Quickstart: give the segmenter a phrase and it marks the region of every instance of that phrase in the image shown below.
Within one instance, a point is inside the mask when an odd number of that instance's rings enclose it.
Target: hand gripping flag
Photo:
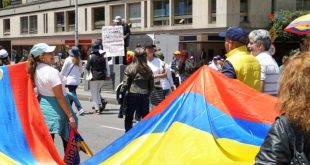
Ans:
[[[69,140],[66,149],[64,160],[67,165],[76,165],[80,164],[80,160],[79,151],[81,150],[90,156],[93,156],[93,154],[83,139],[77,131],[76,129],[71,129],[69,137]]]
[[[46,164],[64,164],[55,147],[47,127],[46,126],[38,102],[34,92],[32,83],[26,71],[26,62],[18,64],[0,67],[0,164],[21,164],[25,165]]]
[[[183,83],[147,116],[128,132],[91,158],[85,161],[84,164],[113,164],[140,165],[152,164],[156,165],[173,164],[183,165],[220,164],[253,164],[256,153],[257,154],[262,143],[275,118],[279,114],[274,110],[276,98],[259,92],[249,87],[238,80],[226,78],[223,74],[208,68],[208,66],[202,67]]]

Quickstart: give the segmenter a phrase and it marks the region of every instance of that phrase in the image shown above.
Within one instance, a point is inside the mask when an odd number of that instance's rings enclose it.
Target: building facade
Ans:
[[[101,30],[102,26],[106,26],[113,25],[113,20],[115,16],[122,16],[124,21],[131,24],[132,40],[130,47],[134,47],[139,41],[139,37],[148,34],[170,34],[178,37],[177,48],[188,50],[191,55],[198,56],[202,48],[211,57],[216,54],[225,54],[224,50],[223,39],[218,37],[218,33],[234,25],[241,26],[248,30],[259,28],[265,28],[268,24],[268,14],[279,9],[289,9],[310,8],[309,0],[201,0],[11,0],[11,4],[6,5],[3,2],[0,11],[0,40],[0,44],[4,45],[11,53],[14,56],[26,53],[36,43],[43,42],[57,46],[57,52],[65,52],[70,46],[74,45],[75,23],[75,2],[78,2],[78,31],[79,45],[83,53],[83,58],[86,58],[89,45],[96,39],[101,38]],[[173,53],[171,51],[165,54]]]

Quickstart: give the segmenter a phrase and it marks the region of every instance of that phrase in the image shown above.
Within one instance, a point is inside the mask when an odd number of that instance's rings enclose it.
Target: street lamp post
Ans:
[[[78,34],[78,0],[75,0],[75,46],[78,46],[79,45]]]

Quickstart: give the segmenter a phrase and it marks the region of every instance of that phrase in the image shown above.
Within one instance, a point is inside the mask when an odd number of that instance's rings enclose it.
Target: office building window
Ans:
[[[84,11],[84,15],[85,19],[84,17],[85,21],[85,25],[84,23],[85,26],[85,30],[86,32],[88,28],[87,23],[88,25],[88,21],[87,17],[88,17],[87,13],[87,9],[86,7]]]
[[[58,32],[63,32],[65,31],[64,16],[64,12],[57,12],[59,13],[55,13],[55,31]]]
[[[28,17],[21,17],[20,20],[20,24],[21,34],[28,34]]]
[[[4,35],[9,35],[10,33],[10,19],[4,19],[3,22]]]
[[[105,26],[105,9],[104,7],[101,7],[97,8],[93,8],[93,29],[102,29],[103,26]]]
[[[22,0],[10,0],[10,4],[13,5],[18,5],[22,4]]]
[[[310,8],[310,0],[296,0],[296,9],[299,10],[309,10]]]
[[[112,22],[113,22],[113,21],[116,16],[121,16],[124,20],[124,5],[115,5],[117,6],[112,6],[112,20],[111,18]]]
[[[243,23],[247,23],[248,21],[248,0],[240,0],[240,22]]]
[[[48,33],[48,14],[46,13],[44,14],[43,15],[43,29],[44,27],[43,31],[44,33]]]
[[[75,31],[75,11],[69,11],[67,12],[68,24],[68,31]]]
[[[175,22],[173,23],[178,24],[192,24],[192,0],[175,0]]]
[[[37,16],[36,15],[34,16],[30,16],[29,19],[29,34],[37,34],[37,26],[38,28],[37,21]]]
[[[141,3],[131,3],[133,4],[129,4],[129,22],[130,22],[132,27],[134,28],[137,27],[141,27]]]
[[[209,4],[211,8],[211,10],[209,11],[211,11],[210,15],[209,19],[210,17],[209,22],[210,23],[215,23],[216,21],[216,4],[217,6],[216,0],[212,0],[208,2],[211,2],[211,4]]]
[[[154,26],[158,26],[169,25],[169,19],[170,13],[169,15],[170,9],[170,7],[169,0],[154,0],[153,3],[153,24]]]

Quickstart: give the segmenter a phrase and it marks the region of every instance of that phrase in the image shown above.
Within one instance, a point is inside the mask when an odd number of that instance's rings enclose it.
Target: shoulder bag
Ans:
[[[72,70],[74,66],[74,63],[73,65],[68,73],[66,77],[68,77]]]
[[[92,80],[93,76],[92,77],[91,67],[89,71],[87,70],[86,70],[87,72],[86,77],[87,82],[88,81]],[[91,56],[90,54],[90,58],[89,63],[91,60]]]
[[[290,165],[309,165],[310,163],[305,154],[303,150],[304,150],[304,134],[298,134],[296,137],[296,132],[292,127],[288,119],[285,115],[282,115],[279,117],[286,131],[287,137],[288,135],[288,140],[290,144],[290,148],[291,148],[293,152],[291,156],[292,156],[290,163]]]

